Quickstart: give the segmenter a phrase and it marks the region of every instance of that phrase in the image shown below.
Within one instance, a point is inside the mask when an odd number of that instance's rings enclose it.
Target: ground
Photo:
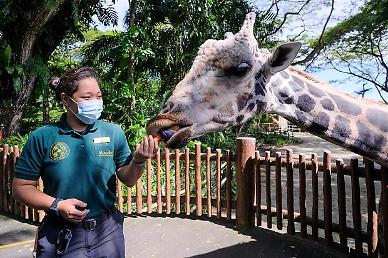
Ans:
[[[262,229],[256,229],[244,234],[239,234],[230,223],[184,218],[148,217],[127,217],[124,226],[126,246],[126,258],[134,257],[138,258],[149,257],[166,258],[177,257],[227,257],[240,257],[249,258],[253,257],[270,258],[300,257],[313,258],[327,257],[340,258],[348,256],[311,240],[304,240],[297,236],[290,236]],[[23,258],[32,257],[33,239],[36,226],[14,220],[5,216],[0,216],[1,229],[0,236],[0,257],[9,258]],[[14,242],[15,246],[8,246]]]

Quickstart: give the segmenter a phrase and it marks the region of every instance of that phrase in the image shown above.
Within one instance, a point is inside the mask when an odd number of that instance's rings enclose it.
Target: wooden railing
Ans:
[[[123,185],[118,181],[118,197],[117,206],[119,210],[127,214],[157,214],[222,218],[236,223],[239,230],[243,231],[248,228],[257,227],[272,229],[275,223],[277,229],[292,234],[300,234],[301,237],[324,241],[327,245],[338,247],[346,252],[374,257],[373,247],[376,245],[377,235],[376,193],[379,198],[382,188],[382,199],[387,198],[387,190],[381,185],[387,185],[388,169],[365,159],[363,162],[354,158],[346,165],[341,158],[332,163],[330,151],[324,152],[320,163],[317,154],[306,155],[302,154],[294,155],[292,150],[287,150],[285,154],[277,152],[273,155],[268,151],[261,153],[255,150],[255,140],[251,138],[238,138],[236,154],[226,151],[206,149],[205,153],[201,152],[200,144],[196,144],[194,152],[165,149],[157,154],[155,159],[147,161],[145,172],[132,189]],[[11,148],[5,145],[0,151],[2,159],[1,173],[0,210],[33,221],[39,221],[44,217],[44,212],[31,209],[13,200],[11,193],[13,172],[19,153],[17,146]],[[383,202],[382,212],[388,212],[388,202]],[[44,189],[41,180],[37,183],[39,190]],[[385,223],[383,234],[387,232]]]

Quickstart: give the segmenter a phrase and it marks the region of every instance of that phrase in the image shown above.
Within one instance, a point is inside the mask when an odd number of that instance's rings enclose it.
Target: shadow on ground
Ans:
[[[230,258],[234,257],[251,258],[251,257],[270,258],[302,257],[309,258],[335,258],[352,257],[347,254],[324,244],[322,240],[317,242],[309,239],[304,239],[297,235],[290,235],[261,228],[257,228],[246,231],[242,234],[236,231],[233,223],[224,219],[202,217],[198,219],[190,217],[186,217],[180,216],[174,217],[159,215],[155,216],[151,215],[146,217],[143,216],[127,218],[124,226],[126,242],[126,257],[187,257],[212,258],[221,257]]]

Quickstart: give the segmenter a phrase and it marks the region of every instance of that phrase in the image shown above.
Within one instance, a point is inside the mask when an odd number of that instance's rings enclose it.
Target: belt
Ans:
[[[63,217],[59,216],[55,216],[47,215],[46,217],[47,221],[55,223],[57,225],[61,225],[65,226],[70,229],[83,229],[89,231],[94,231],[97,226],[105,221],[114,213],[116,209],[113,207],[105,211],[97,216],[96,217],[86,218],[82,221],[79,223],[73,223],[66,220]]]

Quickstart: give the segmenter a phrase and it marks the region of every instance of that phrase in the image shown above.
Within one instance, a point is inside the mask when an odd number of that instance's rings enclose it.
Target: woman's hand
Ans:
[[[63,200],[58,202],[57,206],[59,214],[64,218],[69,221],[73,223],[78,223],[82,221],[89,212],[89,209],[85,209],[87,205],[87,204],[79,200],[72,198],[74,199],[69,199]]]
[[[138,149],[134,152],[133,157],[133,161],[136,163],[141,163],[145,162],[148,158],[151,158],[155,156],[157,152],[158,148],[158,144],[156,140],[155,141],[151,135],[147,136],[144,136],[142,142],[141,140],[140,145]]]

